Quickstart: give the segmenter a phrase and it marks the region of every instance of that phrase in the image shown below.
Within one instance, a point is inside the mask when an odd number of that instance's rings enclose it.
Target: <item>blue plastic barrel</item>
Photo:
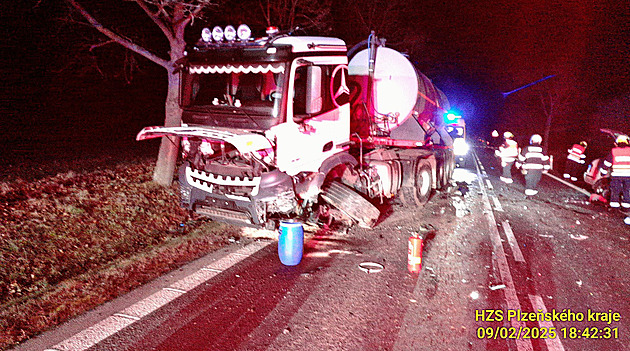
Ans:
[[[294,266],[300,263],[303,253],[304,236],[302,223],[291,221],[281,221],[279,229],[278,253],[281,263],[288,266]]]

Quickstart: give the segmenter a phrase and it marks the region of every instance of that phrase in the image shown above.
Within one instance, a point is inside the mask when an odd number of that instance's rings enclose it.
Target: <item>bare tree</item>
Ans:
[[[182,111],[178,103],[179,74],[177,74],[177,61],[183,58],[186,45],[185,38],[185,30],[189,23],[201,15],[202,11],[213,4],[212,0],[128,0],[136,3],[160,30],[169,42],[169,51],[162,57],[129,38],[105,26],[98,20],[77,0],[64,0],[70,5],[86,20],[88,24],[112,41],[141,56],[161,66],[167,70],[168,86],[165,108],[165,126],[179,126],[181,122]],[[164,137],[162,140],[152,180],[162,185],[170,185],[172,181],[178,154],[178,139]]]
[[[554,85],[550,85],[544,90],[540,91],[539,96],[542,109],[546,119],[545,126],[543,148],[544,152],[547,153],[549,149],[551,132],[554,118],[558,117],[562,112],[566,113],[569,107],[570,99],[572,93],[571,89],[565,89],[562,91]],[[567,128],[557,128],[555,132],[565,131]]]
[[[313,29],[320,32],[326,32],[330,30],[330,8],[333,0],[259,0],[259,6],[267,26],[277,26],[283,29],[289,30],[298,27],[308,29]]]

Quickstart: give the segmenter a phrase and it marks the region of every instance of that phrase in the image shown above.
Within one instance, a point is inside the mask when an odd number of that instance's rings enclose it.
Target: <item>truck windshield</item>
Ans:
[[[253,116],[263,116],[271,118],[279,117],[282,104],[284,73],[284,65],[278,64],[266,64],[262,65],[220,65],[191,67],[183,82],[182,101],[184,107],[205,107],[210,111],[215,107],[221,110],[228,106],[233,109],[239,109],[245,114]]]

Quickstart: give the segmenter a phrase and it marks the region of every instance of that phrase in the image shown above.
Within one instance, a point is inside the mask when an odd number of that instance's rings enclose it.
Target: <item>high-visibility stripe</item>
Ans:
[[[585,161],[573,155],[569,155],[567,158],[570,160],[574,161],[578,163],[582,163],[581,164],[585,163]]]
[[[522,166],[523,169],[543,169],[543,165],[541,164],[529,163],[527,163]]]

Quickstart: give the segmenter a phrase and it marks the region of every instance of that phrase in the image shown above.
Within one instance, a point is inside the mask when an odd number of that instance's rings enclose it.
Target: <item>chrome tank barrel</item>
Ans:
[[[376,54],[374,73],[369,71],[370,52],[367,48],[356,53],[349,62],[348,69],[351,82],[351,87],[354,91],[353,96],[353,114],[365,114],[365,109],[359,106],[364,103],[375,124],[383,131],[387,132],[396,129],[416,112],[418,120],[427,120],[435,117],[450,108],[448,101],[445,96],[427,77],[417,70],[405,56],[397,51],[386,47],[378,47]],[[369,87],[369,77],[371,73],[374,77],[372,87]],[[368,99],[368,92],[372,90],[372,100]],[[353,120],[357,120],[357,116],[353,116]]]

